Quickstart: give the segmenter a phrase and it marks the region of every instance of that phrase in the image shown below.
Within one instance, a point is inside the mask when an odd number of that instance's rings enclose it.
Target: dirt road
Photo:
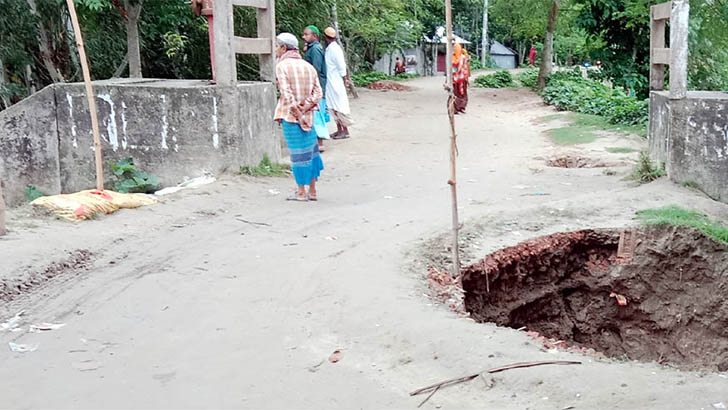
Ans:
[[[282,200],[293,187],[290,179],[252,179],[227,175],[215,184],[181,193],[160,204],[77,224],[27,217],[22,209],[10,212],[10,235],[0,241],[1,276],[5,283],[24,284],[28,289],[4,289],[8,300],[0,313],[0,322],[24,309],[23,323],[60,322],[67,326],[46,333],[0,332],[0,341],[39,345],[34,352],[16,353],[0,346],[0,408],[415,408],[422,397],[410,398],[408,392],[440,380],[514,362],[559,359],[584,361],[582,366],[556,366],[514,370],[439,391],[423,408],[563,409],[568,408],[710,409],[713,402],[728,402],[728,379],[725,374],[682,372],[650,364],[602,360],[566,352],[547,353],[521,331],[476,323],[453,313],[426,297],[423,254],[448,253],[430,239],[449,230],[448,141],[441,79],[426,78],[410,82],[415,91],[395,93],[366,91],[352,104],[357,121],[351,140],[329,143],[318,203],[293,203]],[[556,147],[542,132],[549,126],[538,119],[555,112],[526,90],[472,90],[468,114],[457,118],[461,212],[468,235],[468,261],[536,235],[571,229],[632,225],[636,209],[679,203],[728,220],[728,207],[664,180],[636,188],[622,179],[636,154],[607,154],[604,144],[644,145],[636,137],[606,136],[589,145]],[[566,153],[627,164],[606,175],[605,168],[548,168],[543,160]],[[337,364],[326,360],[336,348],[344,354]]]

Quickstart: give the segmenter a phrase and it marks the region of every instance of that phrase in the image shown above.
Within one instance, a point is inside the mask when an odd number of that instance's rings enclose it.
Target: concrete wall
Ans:
[[[406,73],[417,74],[421,76],[426,76],[426,70],[425,70],[427,61],[425,55],[422,45],[417,47],[404,50],[404,56],[399,50],[395,51],[392,55],[386,54],[376,61],[372,69],[391,75],[394,75],[394,66],[397,57],[404,60],[405,56],[410,55],[414,55],[416,58],[416,65],[406,65]]]
[[[651,121],[650,126],[650,154],[654,160],[665,163],[669,178],[675,182],[696,184],[703,192],[717,200],[728,203],[728,93],[697,91],[692,91],[687,93],[687,98],[678,100],[669,100],[669,92],[652,92],[650,98]]]
[[[99,115],[106,179],[113,182],[107,163],[131,156],[139,168],[159,178],[163,186],[176,185],[187,177],[195,177],[207,172],[218,174],[228,170],[236,172],[241,165],[257,164],[266,153],[276,162],[281,154],[279,139],[274,130],[275,87],[269,83],[239,83],[234,89],[211,86],[208,81],[135,79],[116,79],[94,82],[94,88]],[[95,179],[93,141],[87,101],[83,84],[56,84],[11,108],[22,109],[23,123],[4,127],[5,134],[0,136],[0,157],[4,158],[22,147],[17,136],[27,134],[27,139],[35,144],[49,147],[42,163],[30,163],[25,160],[0,169],[13,193],[6,196],[16,201],[23,199],[17,195],[30,183],[47,193],[72,192],[93,187]],[[22,168],[34,170],[30,177],[21,180],[17,178]],[[0,124],[8,122],[8,110],[0,113]],[[40,130],[27,124],[52,124]],[[41,107],[35,102],[42,93],[45,104]],[[53,186],[42,184],[53,177],[56,182]]]
[[[517,68],[517,56],[513,55],[491,55],[492,60],[497,67],[503,69],[512,69]]]
[[[21,104],[14,105],[0,113],[0,180],[3,184],[3,193],[9,206],[17,205],[24,197],[24,190],[30,185],[36,186],[41,191],[51,193],[59,193],[61,189],[58,154],[57,126],[55,108],[55,96],[52,88],[48,87],[24,100]]]

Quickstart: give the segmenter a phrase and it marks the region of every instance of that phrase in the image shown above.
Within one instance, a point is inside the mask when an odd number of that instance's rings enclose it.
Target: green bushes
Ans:
[[[508,71],[504,70],[500,70],[496,72],[488,75],[486,75],[477,77],[474,82],[476,87],[489,88],[504,88],[516,86],[511,75]]]
[[[648,153],[645,150],[640,153],[639,161],[632,174],[632,178],[642,184],[651,182],[665,176],[665,168],[663,163],[659,166],[653,163],[650,158]]]
[[[533,90],[537,90],[538,86],[538,77],[539,69],[531,68],[527,70],[520,73],[516,75],[516,80],[521,83],[522,86],[529,88]]]
[[[634,97],[627,95],[620,89],[612,89],[599,82],[583,78],[577,72],[557,72],[548,77],[547,86],[542,93],[543,100],[548,104],[553,105],[560,110],[565,110],[588,114],[603,116],[612,124],[641,125],[647,123],[649,113],[647,101],[638,100]]]
[[[394,76],[389,75],[378,71],[366,71],[353,74],[351,78],[354,84],[358,87],[365,87],[374,82],[384,80],[392,80],[397,81],[415,78],[420,76],[417,74],[412,74],[406,73]]]
[[[132,158],[125,158],[117,162],[109,161],[111,169],[117,180],[114,186],[114,190],[121,193],[152,193],[158,188],[160,183],[158,178],[150,175],[137,169]]]
[[[357,87],[365,87],[370,84],[374,82],[387,79],[391,79],[391,76],[381,72],[375,71],[370,71],[366,72],[362,72],[354,74],[351,78],[354,83]]]

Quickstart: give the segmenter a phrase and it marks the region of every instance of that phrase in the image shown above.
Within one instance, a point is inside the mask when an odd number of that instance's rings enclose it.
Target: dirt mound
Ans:
[[[412,91],[411,87],[409,87],[398,82],[390,80],[381,80],[370,83],[367,88],[374,90],[378,90],[387,91],[391,90],[398,91]]]
[[[617,166],[624,165],[620,163],[610,163],[577,156],[564,156],[546,160],[547,165],[551,167],[568,168],[596,168]]]
[[[80,249],[69,253],[69,255],[66,259],[52,263],[41,270],[30,272],[23,275],[25,279],[9,280],[0,280],[0,301],[8,303],[13,300],[18,296],[27,292],[58,276],[66,274],[70,272],[79,272],[84,271],[90,268],[93,262],[93,254],[89,251],[84,249]]]
[[[593,348],[609,356],[672,364],[688,369],[728,370],[728,302],[726,295],[728,284],[728,248],[689,228],[655,227],[635,232],[634,258],[623,264],[617,264],[617,252],[620,235],[618,231],[601,231],[589,230],[557,234],[533,239],[489,255],[477,264],[464,269],[462,282],[465,293],[465,308],[475,320],[518,328],[524,327],[540,335],[584,348]]]

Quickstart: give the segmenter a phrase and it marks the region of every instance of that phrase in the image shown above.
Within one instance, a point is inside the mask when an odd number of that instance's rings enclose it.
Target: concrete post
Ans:
[[[655,49],[664,49],[666,46],[665,40],[666,20],[662,19],[657,19],[655,15],[655,9],[651,7],[650,14],[651,27],[650,34],[650,90],[655,91],[660,91],[664,90],[665,70],[665,65],[656,63],[655,54]]]
[[[216,83],[221,86],[233,86],[237,83],[236,56],[233,40],[234,34],[232,0],[214,0],[213,5],[214,27],[214,52],[216,76]]]
[[[273,53],[276,48],[275,17],[275,0],[267,0],[268,6],[266,9],[257,9],[257,32],[258,38],[269,38],[271,42],[271,54],[259,54],[260,75],[262,80],[275,82],[275,58]]]
[[[687,0],[675,0],[673,2],[670,23],[670,48],[671,52],[670,71],[670,99],[684,99],[687,95],[688,43],[689,21],[689,4]]]

